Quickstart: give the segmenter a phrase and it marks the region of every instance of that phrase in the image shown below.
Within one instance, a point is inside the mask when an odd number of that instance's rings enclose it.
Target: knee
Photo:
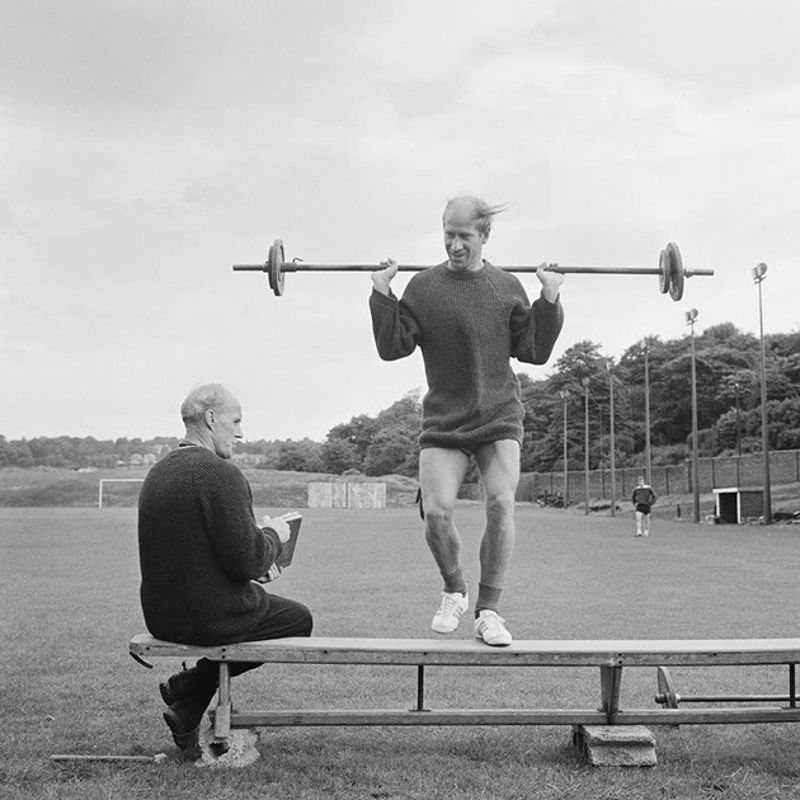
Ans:
[[[487,496],[486,503],[487,516],[496,519],[504,519],[513,516],[515,501],[514,492],[499,492]]]
[[[306,637],[310,636],[313,628],[313,617],[309,609],[304,604],[300,604],[300,609],[298,610],[297,629],[297,633],[294,635]]]
[[[445,507],[439,504],[433,503],[425,506],[425,510],[426,532],[435,534],[440,531],[449,529],[452,526],[454,517],[454,509]]]

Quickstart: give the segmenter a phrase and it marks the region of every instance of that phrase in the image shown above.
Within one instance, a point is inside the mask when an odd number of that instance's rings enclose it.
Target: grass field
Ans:
[[[800,796],[800,728],[795,725],[655,728],[659,765],[653,770],[599,770],[583,764],[569,746],[569,729],[559,727],[276,729],[262,733],[259,762],[243,770],[211,771],[174,761],[164,765],[52,764],[50,754],[175,754],[162,718],[157,683],[180,665],[162,660],[149,672],[127,655],[129,636],[144,629],[139,609],[135,510],[130,508],[0,508],[0,598],[3,656],[0,665],[1,738],[0,795],[4,798],[376,798],[747,798]],[[519,505],[518,544],[502,610],[516,638],[678,638],[794,636],[798,634],[800,531],[796,526],[748,527],[696,525],[656,519],[649,539],[634,539],[631,516],[591,517]],[[294,565],[280,579],[275,591],[308,603],[315,615],[315,635],[425,637],[440,587],[413,507],[381,511],[304,511],[305,521]],[[274,665],[253,671],[234,682],[234,701],[245,707],[410,707],[414,701],[414,668],[388,668]],[[425,695],[429,707],[593,706],[600,700],[596,669],[429,669]],[[780,692],[786,689],[783,669],[672,669],[679,692]],[[482,512],[474,503],[459,508],[467,575],[475,585]],[[655,669],[627,670],[623,682],[622,706],[654,706]],[[466,621],[457,635],[472,635]]]

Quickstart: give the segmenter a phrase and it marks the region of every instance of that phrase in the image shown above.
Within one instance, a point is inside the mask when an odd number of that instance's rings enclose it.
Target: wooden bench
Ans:
[[[795,698],[795,665],[800,663],[800,639],[652,640],[523,640],[495,649],[475,640],[457,639],[290,638],[215,646],[190,646],[156,639],[143,633],[130,640],[129,654],[148,666],[147,659],[169,657],[188,659],[204,657],[219,663],[218,703],[214,712],[214,743],[224,751],[231,728],[266,726],[465,725],[572,725],[580,739],[580,728],[587,726],[623,726],[791,722],[800,721],[800,711]],[[354,709],[232,711],[229,661],[307,664],[416,666],[416,706],[410,710]],[[579,709],[427,709],[424,702],[424,672],[426,667],[584,667],[600,669],[600,707]],[[720,708],[682,708],[663,697],[673,692],[666,667],[678,666],[747,666],[752,665],[788,665],[789,673],[788,705]],[[622,672],[625,667],[658,667],[661,708],[624,709],[619,706]]]

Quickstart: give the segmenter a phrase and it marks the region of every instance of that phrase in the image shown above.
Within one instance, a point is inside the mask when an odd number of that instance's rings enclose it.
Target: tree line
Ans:
[[[519,373],[521,397],[525,409],[522,466],[524,471],[557,471],[563,469],[564,418],[567,422],[567,460],[571,470],[584,467],[586,406],[589,412],[589,459],[592,470],[610,464],[612,390],[613,392],[614,454],[617,466],[640,464],[645,444],[645,395],[649,396],[652,464],[679,464],[691,453],[691,337],[663,341],[655,335],[638,341],[615,360],[604,355],[599,344],[586,340],[573,345],[554,363],[552,375],[538,380]],[[236,451],[260,468],[338,474],[355,471],[368,475],[416,475],[418,466],[417,438],[420,430],[421,391],[413,390],[373,417],[363,413],[333,427],[322,442],[307,439],[240,442]],[[708,457],[761,451],[760,347],[758,337],[740,332],[732,323],[710,327],[695,338],[699,453]],[[41,437],[9,441],[0,434],[0,466],[108,467],[158,459],[177,446],[178,438],[96,440],[92,437]],[[800,332],[765,336],[769,445],[772,450],[800,448]],[[645,384],[645,360],[649,379]]]

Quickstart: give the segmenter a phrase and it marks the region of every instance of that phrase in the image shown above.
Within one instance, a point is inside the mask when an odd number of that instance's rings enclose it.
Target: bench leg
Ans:
[[[606,715],[607,723],[610,725],[614,723],[614,719],[619,709],[619,703],[622,673],[622,666],[600,666],[601,688],[601,698],[602,704],[601,709]]]
[[[227,752],[229,748],[228,740],[230,733],[231,699],[231,683],[229,665],[223,661],[219,661],[219,676],[218,701],[214,717],[214,736],[211,746],[218,755]]]

